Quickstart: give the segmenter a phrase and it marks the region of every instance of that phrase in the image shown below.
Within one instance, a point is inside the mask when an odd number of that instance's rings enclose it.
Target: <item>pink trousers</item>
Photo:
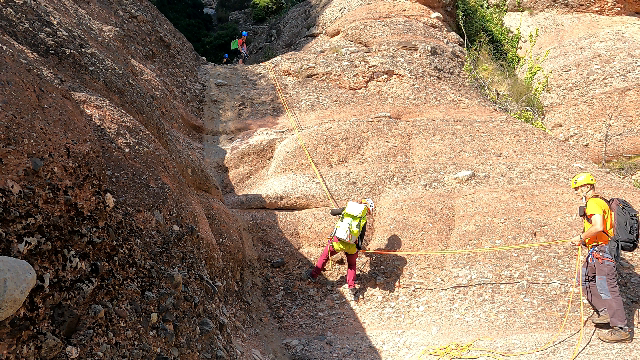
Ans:
[[[314,279],[319,276],[321,272],[325,270],[325,266],[331,256],[332,256],[338,253],[333,249],[332,243],[340,241],[334,236],[327,245],[323,251],[316,264],[312,271],[311,275]],[[346,280],[349,288],[355,288],[356,272],[356,262],[358,255],[357,251],[355,254],[349,254],[345,253],[348,265],[347,269],[347,273]]]

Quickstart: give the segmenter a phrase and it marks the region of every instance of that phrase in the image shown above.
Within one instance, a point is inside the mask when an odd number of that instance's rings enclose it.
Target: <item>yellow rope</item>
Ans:
[[[569,292],[567,309],[561,325],[557,333],[546,343],[542,346],[534,350],[515,353],[509,353],[483,348],[476,348],[472,345],[480,339],[475,340],[467,344],[452,343],[448,345],[440,347],[428,347],[412,358],[415,359],[423,359],[423,355],[427,355],[436,356],[440,359],[445,359],[449,360],[456,359],[476,359],[482,357],[489,357],[499,359],[502,357],[512,357],[533,354],[547,349],[554,343],[563,331],[567,321],[572,305],[574,289],[575,289],[575,280]],[[579,341],[571,358],[573,360],[577,354],[579,346],[581,343],[584,320],[582,299],[580,297],[581,309],[581,329]],[[580,274],[581,262],[581,249],[579,249],[576,259],[576,265],[574,275]],[[581,297],[582,295],[582,287],[581,283],[582,279],[580,280]]]
[[[581,271],[581,265],[579,262],[576,266],[576,275],[579,279],[580,293],[580,299],[579,297],[580,304],[581,326],[580,330],[580,334],[573,353],[571,360],[575,359],[578,355],[580,346],[583,338],[584,328],[584,302],[582,301],[583,293],[583,288],[582,284],[583,278]],[[582,248],[580,245],[578,252],[578,258],[582,257],[581,256]]]
[[[336,202],[333,198],[327,187],[325,182],[322,176],[315,165],[313,160],[300,134],[298,122],[296,119],[298,117],[291,110],[288,106],[286,101],[282,90],[275,74],[273,70],[273,65],[269,69],[270,75],[272,76],[278,95],[288,117],[290,121],[292,128],[297,135],[298,141],[305,153],[308,159],[311,166],[320,182],[323,189],[327,197],[332,204],[334,208],[337,208],[338,206]]]
[[[517,245],[506,246],[486,248],[465,249],[457,250],[448,250],[426,251],[405,251],[383,250],[362,250],[362,252],[385,254],[408,255],[440,255],[451,254],[472,253],[476,253],[500,251],[519,249],[537,247],[563,243],[571,241],[570,239],[568,240],[561,240],[538,243],[532,243]]]

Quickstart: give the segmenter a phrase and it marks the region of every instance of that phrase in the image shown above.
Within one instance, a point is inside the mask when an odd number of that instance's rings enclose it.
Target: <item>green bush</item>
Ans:
[[[465,40],[467,55],[465,70],[469,73],[471,81],[493,102],[501,108],[520,120],[547,131],[543,123],[544,108],[539,96],[547,89],[550,74],[543,70],[542,63],[547,59],[548,53],[541,57],[533,57],[532,52],[538,36],[537,30],[529,36],[530,48],[524,56],[517,54],[522,36],[519,29],[513,34],[504,24],[503,19],[506,13],[506,0],[492,6],[485,0],[459,0],[457,12],[460,34]]]
[[[231,42],[238,37],[239,31],[237,24],[231,22],[227,22],[217,27],[217,30],[204,38],[202,42],[202,46],[204,53],[213,57],[211,61],[207,55],[207,59],[212,62],[220,63],[225,53],[229,54],[230,58],[234,56],[231,52]]]
[[[201,0],[152,0],[152,2],[165,16],[174,26],[177,29],[186,37],[188,41],[192,43],[197,52],[202,54],[200,45],[205,36],[214,30],[211,15],[204,14]]]
[[[631,178],[632,183],[634,187],[640,189],[640,180],[636,179],[632,179],[634,175],[640,172],[640,154],[635,156],[627,157],[623,157],[610,161],[603,163],[604,167],[608,169],[612,172],[624,178]]]
[[[264,51],[263,56],[263,61],[267,61],[272,59],[277,56],[276,52],[275,51],[271,46],[267,46]]]
[[[152,2],[167,18],[187,39],[193,46],[195,51],[210,62],[221,63],[225,52],[231,55],[230,42],[239,37],[239,30],[237,24],[228,22],[228,12],[246,9],[249,5],[249,0],[241,0],[219,1],[216,11],[218,24],[214,25],[213,18],[203,12],[204,6],[200,0],[152,0]]]
[[[229,14],[232,12],[244,10],[249,8],[252,0],[225,0],[223,1],[217,1],[216,8],[216,14],[218,23],[225,23],[229,21]]]
[[[613,172],[619,175],[627,177],[635,174],[640,171],[640,156],[633,156],[626,158],[621,158],[614,160],[606,162],[605,166]]]
[[[261,21],[282,13],[303,0],[233,0],[217,1],[215,19],[203,12],[204,6],[201,0],[150,0],[187,39],[193,46],[197,53],[206,58],[209,62],[221,63],[226,52],[230,57],[234,56],[230,48],[231,41],[240,37],[240,31],[237,24],[229,22],[229,13],[251,8],[254,19]],[[271,51],[266,54],[267,58],[275,56],[275,52]]]
[[[287,6],[287,3],[283,0],[252,0],[251,2],[252,16],[255,21],[264,21],[268,18],[277,14],[284,10]]]
[[[476,49],[483,47],[487,47],[493,59],[499,62],[506,63],[510,68],[515,69],[520,60],[517,51],[521,36],[519,32],[514,34],[507,28],[503,25],[503,19],[507,11],[506,0],[502,0],[494,6],[490,6],[487,0],[459,0],[457,4],[457,15],[460,26],[461,36],[467,41],[467,48]]]

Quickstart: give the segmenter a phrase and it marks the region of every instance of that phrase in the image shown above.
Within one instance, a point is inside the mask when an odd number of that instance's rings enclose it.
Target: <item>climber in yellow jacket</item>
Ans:
[[[364,199],[360,202],[348,202],[346,207],[339,209],[332,209],[331,214],[335,216],[340,214],[340,219],[336,224],[333,231],[328,239],[328,243],[313,269],[307,272],[308,280],[315,281],[323,270],[330,257],[334,255],[338,252],[344,251],[347,259],[347,275],[346,279],[352,301],[356,299],[356,288],[355,284],[356,276],[356,262],[358,255],[358,250],[361,250],[365,234],[366,228],[367,216],[373,214],[374,206],[374,202],[370,199]]]

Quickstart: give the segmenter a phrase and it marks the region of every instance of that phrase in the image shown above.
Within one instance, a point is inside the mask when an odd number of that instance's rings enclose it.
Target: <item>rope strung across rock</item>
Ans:
[[[453,360],[454,359],[477,359],[483,357],[488,357],[498,359],[505,357],[511,357],[534,354],[545,350],[552,346],[563,331],[572,307],[572,302],[574,297],[575,281],[572,286],[567,297],[568,301],[567,307],[564,318],[560,327],[556,334],[546,343],[535,350],[512,353],[502,352],[490,349],[477,347],[472,346],[481,338],[466,344],[462,344],[454,342],[444,346],[436,347],[429,347],[410,358],[417,360],[424,359],[424,355],[435,356],[439,359]],[[583,337],[584,327],[584,305],[582,300],[582,276],[578,276],[581,272],[581,247],[579,247],[576,259],[574,274],[579,280],[578,285],[580,289],[580,296],[578,300],[580,303],[580,334],[575,346],[573,353],[570,358],[572,360],[576,358],[579,352]]]
[[[420,251],[408,251],[386,250],[362,250],[362,252],[369,253],[387,254],[404,255],[442,255],[451,254],[472,253],[476,253],[500,251],[513,250],[517,249],[538,247],[569,242],[572,240],[561,240],[538,243],[532,243],[517,245],[483,248],[453,250]]]
[[[297,117],[293,111],[288,106],[281,88],[274,71],[273,72],[274,67],[272,65],[269,69],[269,71],[274,83],[279,97],[285,111],[290,121],[292,129],[293,129],[297,136],[299,143],[303,149],[308,159],[311,166],[320,182],[327,197],[332,204],[334,208],[339,207],[329,191],[326,185],[325,181],[315,165],[313,160],[300,134],[298,122]]]

